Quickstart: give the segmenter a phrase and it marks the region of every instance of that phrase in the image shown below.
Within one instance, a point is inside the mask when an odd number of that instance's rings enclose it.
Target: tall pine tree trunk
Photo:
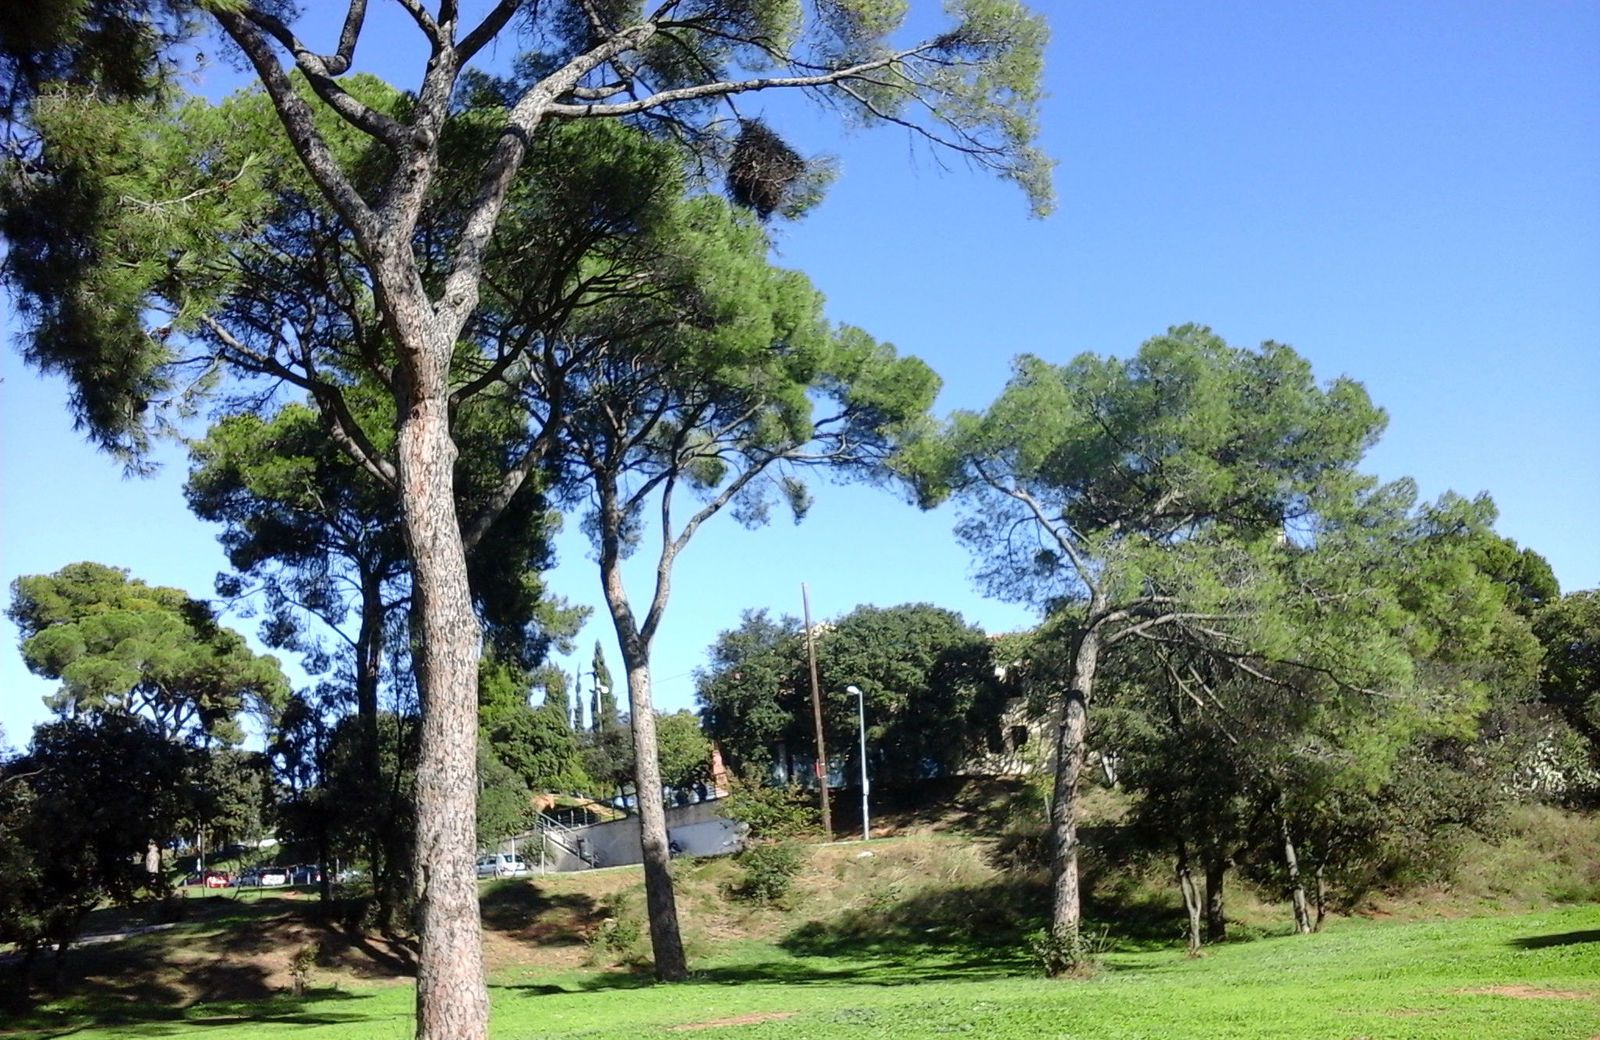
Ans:
[[[1051,934],[1064,958],[1061,968],[1077,966],[1086,959],[1081,936],[1081,901],[1079,887],[1077,824],[1080,780],[1086,760],[1087,706],[1092,690],[1100,645],[1100,632],[1092,621],[1082,635],[1074,655],[1072,688],[1068,691],[1061,706],[1054,787],[1051,805],[1053,901]],[[1098,605],[1092,603],[1089,618],[1094,619]]]
[[[456,454],[449,428],[444,360],[448,350],[413,361],[411,394],[398,437],[399,473],[406,531],[413,567],[415,666],[422,712],[416,788],[417,828],[414,868],[421,940],[418,961],[416,1034],[419,1040],[485,1040],[488,1024],[488,1001],[483,972],[475,866],[477,687],[480,634],[471,602],[464,551],[454,499],[452,469]]]
[[[646,892],[647,914],[656,976],[664,981],[682,981],[688,973],[678,922],[672,878],[649,668],[649,646],[638,630],[626,597],[618,557],[607,558],[602,552],[602,584],[619,642],[628,683],[631,724],[635,756],[634,777]]]
[[[689,975],[679,928],[670,860],[670,845],[666,823],[647,650],[636,638],[634,651],[630,652],[627,639],[623,639],[623,658],[627,676],[635,759],[635,786],[646,893],[647,913],[656,976],[664,981],[681,981]]]

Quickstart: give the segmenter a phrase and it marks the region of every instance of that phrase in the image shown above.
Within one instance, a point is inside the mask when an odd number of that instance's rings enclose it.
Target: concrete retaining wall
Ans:
[[[565,829],[561,836],[583,853],[563,848],[552,841],[546,845],[544,859],[546,871],[559,872],[642,863],[643,859],[638,816],[630,816],[622,819]],[[669,839],[680,848],[677,854],[700,856],[719,855],[739,851],[742,827],[722,815],[722,798],[686,805],[668,807],[665,812]],[[517,847],[531,864],[538,864],[538,832],[530,832],[516,838]],[[509,851],[511,843],[510,839],[501,843],[501,851]]]

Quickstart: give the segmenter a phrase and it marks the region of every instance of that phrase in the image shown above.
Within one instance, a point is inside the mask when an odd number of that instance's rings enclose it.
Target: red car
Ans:
[[[183,883],[184,887],[197,886],[202,886],[209,889],[219,889],[233,887],[236,883],[231,874],[225,871],[207,870],[202,873],[192,873],[186,877]]]

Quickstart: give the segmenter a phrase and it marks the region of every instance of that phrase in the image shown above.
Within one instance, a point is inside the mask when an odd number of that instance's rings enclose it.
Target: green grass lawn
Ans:
[[[1011,950],[916,942],[850,951],[848,942],[776,945],[745,942],[703,962],[693,983],[675,986],[652,985],[640,976],[614,972],[554,973],[527,970],[500,975],[492,986],[496,1038],[640,1038],[669,1035],[682,1026],[705,1025],[721,1038],[1043,1037],[1094,1040],[1197,1038],[1498,1038],[1502,1040],[1590,1040],[1600,1034],[1600,907],[1589,906],[1517,916],[1414,923],[1339,921],[1321,936],[1271,937],[1214,947],[1199,961],[1170,949],[1107,953],[1104,972],[1088,980],[1048,981],[1030,974],[1025,959]],[[27,1022],[21,1035],[36,1038],[205,1037],[209,1040],[266,1040],[292,1036],[309,1040],[404,1040],[411,1035],[409,986],[315,991],[310,997],[241,1005],[201,1005],[170,1013],[155,1005],[91,1023],[95,1009],[62,1005]]]

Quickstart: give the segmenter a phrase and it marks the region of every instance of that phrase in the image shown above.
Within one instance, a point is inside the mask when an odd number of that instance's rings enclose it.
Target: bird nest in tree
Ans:
[[[753,210],[764,220],[783,207],[792,187],[806,173],[806,160],[759,120],[741,120],[741,129],[734,146],[729,162],[726,181],[728,190],[735,202]]]

